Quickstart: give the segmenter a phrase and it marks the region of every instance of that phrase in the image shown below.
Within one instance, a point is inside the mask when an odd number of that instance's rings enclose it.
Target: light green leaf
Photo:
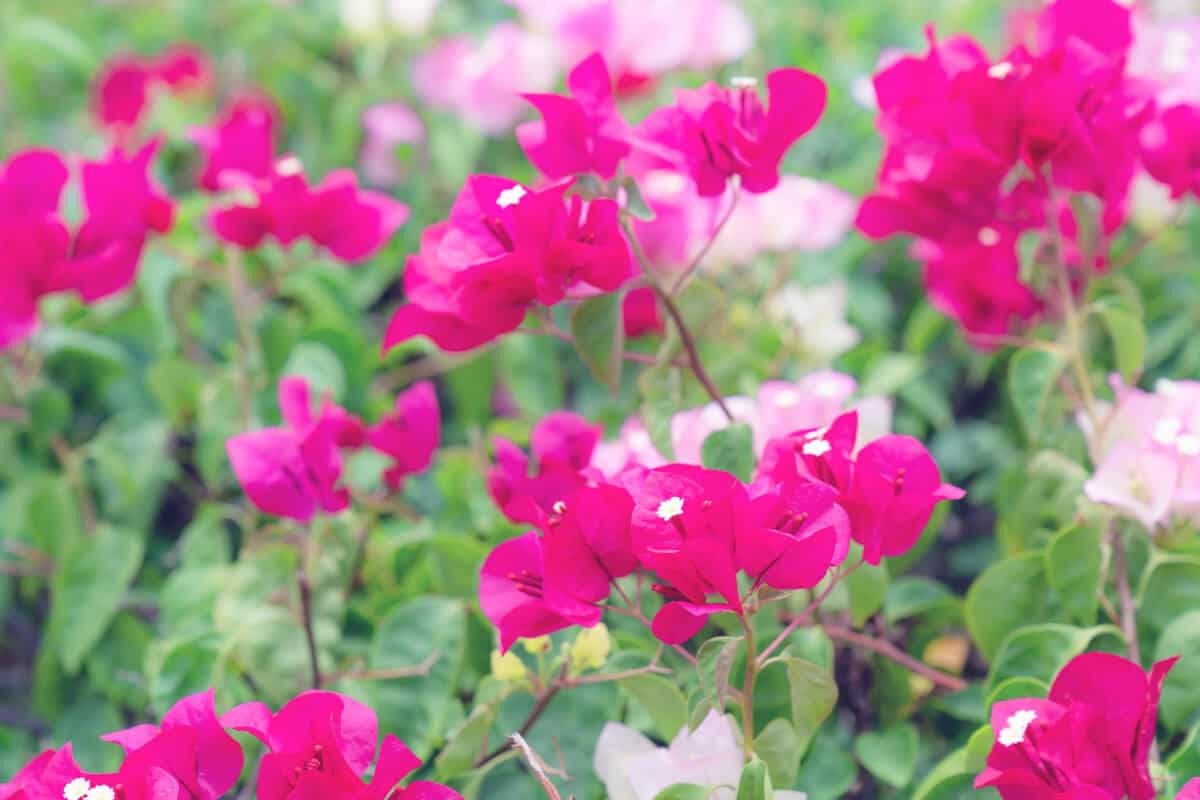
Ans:
[[[855,753],[860,763],[879,780],[893,787],[902,788],[911,782],[915,774],[919,749],[918,731],[911,723],[901,722],[883,730],[866,732],[856,737],[854,747]]]
[[[1155,653],[1156,661],[1178,655],[1182,661],[1168,674],[1163,686],[1160,707],[1160,715],[1163,723],[1169,730],[1178,730],[1194,717],[1200,709],[1200,669],[1195,668],[1200,662],[1200,610],[1194,610],[1184,614],[1167,625],[1160,636]]]
[[[1122,307],[1107,305],[1099,310],[1099,316],[1109,334],[1113,347],[1117,369],[1128,383],[1133,383],[1142,372],[1148,347],[1148,337],[1142,321],[1136,314]]]
[[[687,700],[680,689],[672,681],[661,675],[644,674],[622,679],[618,683],[621,689],[633,697],[649,714],[655,725],[656,731],[663,740],[670,741],[686,724],[688,716]]]
[[[755,756],[746,766],[743,770],[739,782],[736,796],[736,800],[772,800],[773,796],[772,784],[766,763]]]
[[[753,446],[753,435],[749,425],[739,424],[715,431],[707,436],[702,445],[702,461],[705,468],[729,472],[743,482],[750,482],[756,461]]]
[[[1009,392],[1013,405],[1030,441],[1037,442],[1049,412],[1052,399],[1056,394],[1055,383],[1067,364],[1058,355],[1044,350],[1021,350],[1012,359],[1009,369]]]
[[[790,786],[794,784],[799,766],[801,752],[799,740],[792,724],[786,719],[775,719],[770,721],[754,739],[754,752],[767,763],[773,785]]]
[[[740,647],[743,641],[743,637],[713,637],[702,644],[697,654],[697,669],[700,685],[705,697],[713,708],[723,711],[730,687],[730,675]]]
[[[47,636],[53,642],[64,670],[74,675],[104,634],[121,604],[127,589],[141,566],[144,549],[144,536],[137,531],[102,525],[91,535],[80,538],[70,550],[61,555],[51,582],[52,606]]]
[[[712,788],[693,784],[674,784],[656,794],[654,800],[709,800],[712,794]]]
[[[847,576],[846,583],[849,591],[851,611],[855,627],[860,627],[871,617],[882,608],[887,593],[889,576],[886,562],[878,565],[865,564]]]
[[[610,293],[583,301],[574,308],[570,318],[570,329],[575,346],[581,357],[597,379],[615,393],[620,390],[620,380],[624,346],[624,330],[622,314],[622,294]]]
[[[990,660],[995,656],[1005,638],[1014,630],[1030,622],[1042,618],[1046,603],[1044,583],[1045,577],[1044,559],[1040,551],[1021,555],[994,563],[977,578],[967,594],[964,612],[968,630],[985,657]]]
[[[833,712],[838,696],[838,687],[831,674],[825,669],[811,662],[797,658],[790,658],[785,660],[790,689],[790,700],[794,725],[800,744],[801,755],[807,749],[821,724]]]
[[[1101,542],[1102,531],[1097,525],[1078,522],[1054,537],[1046,548],[1046,570],[1050,583],[1072,617],[1081,624],[1089,624],[1095,621],[1099,600],[1102,560]]]
[[[1050,682],[1068,661],[1085,651],[1094,640],[1102,636],[1112,636],[1120,644],[1121,639],[1120,630],[1110,625],[1082,628],[1060,624],[1049,623],[1025,626],[1013,632],[1003,643],[997,652],[989,678],[989,685],[994,686],[1008,678],[1019,677],[1032,678]]]

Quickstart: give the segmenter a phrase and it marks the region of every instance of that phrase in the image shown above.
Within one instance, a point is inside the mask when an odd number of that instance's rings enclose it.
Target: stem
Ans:
[[[320,671],[318,655],[313,623],[311,589],[306,568],[301,566],[297,573],[297,580],[301,606],[302,618],[309,658],[311,675],[311,681],[313,689],[320,689],[322,685],[322,676]]]
[[[802,625],[811,623],[813,614],[830,594],[838,583],[861,566],[864,562],[860,561],[849,568],[835,575],[828,585],[816,596],[802,612],[794,617],[777,636],[763,651],[759,657],[760,662],[759,669],[763,667],[772,653],[782,645],[789,635]]]
[[[1127,572],[1127,558],[1123,540],[1115,525],[1110,525],[1109,533],[1113,556],[1113,577],[1118,593],[1120,617],[1120,626],[1126,642],[1130,660],[1140,665],[1141,659],[1136,622],[1136,603],[1132,595]]]
[[[16,406],[0,405],[0,421],[11,421],[19,423],[27,423],[30,418],[29,413],[23,408]]]
[[[330,684],[345,679],[376,680],[388,680],[422,676],[426,676],[442,655],[439,651],[434,651],[421,663],[413,666],[373,670],[352,670],[330,674],[323,677],[323,684]]]
[[[743,743],[745,756],[748,762],[753,756],[754,726],[753,710],[754,688],[759,667],[756,646],[756,641],[753,629],[744,616],[740,618],[744,632],[747,649],[745,677],[743,687],[742,707]]]
[[[250,296],[242,266],[241,253],[231,247],[226,249],[225,263],[227,280],[231,296],[230,300],[233,308],[238,339],[239,352],[238,357],[238,389],[244,426],[249,427],[254,420],[253,405],[254,389],[251,364],[247,361],[254,348],[253,324],[251,320],[251,310],[247,304]]]
[[[696,271],[703,260],[711,250],[716,240],[730,219],[740,199],[740,185],[736,182],[732,184],[730,204],[714,228],[710,237],[702,248],[675,281],[670,290],[671,295],[677,294],[690,276]]]
[[[95,508],[79,463],[78,453],[72,450],[66,441],[61,436],[55,435],[50,440],[51,446],[64,471],[67,481],[77,496],[85,534],[90,535],[95,533],[97,525],[97,516]]]
[[[628,219],[623,217],[621,224],[635,256],[651,286],[666,309],[680,335],[681,341],[689,359],[691,370],[710,397],[719,407],[729,422],[733,422],[734,418],[726,405],[722,396],[705,369],[700,357],[693,337],[685,322],[679,309],[669,293],[665,291],[655,278],[647,258]]]
[[[889,659],[912,672],[929,680],[936,686],[955,692],[965,690],[969,684],[964,680],[944,673],[907,654],[889,641],[868,636],[844,627],[826,624],[821,627],[831,639],[843,641],[876,653]]]
[[[564,663],[557,680],[551,682],[539,695],[530,713],[519,729],[517,734],[522,737],[526,736],[546,710],[552,700],[565,685],[564,680],[567,676],[569,661]],[[510,748],[510,744],[504,744],[475,761],[474,767],[479,768],[502,755]]]
[[[636,607],[627,594],[614,580],[612,584],[629,608],[622,608],[615,606],[608,606],[609,611],[636,619],[648,628],[652,629],[652,622],[640,609],[640,595],[639,603]],[[675,644],[670,647],[693,666],[697,664],[697,658],[681,645]]]
[[[575,337],[571,334],[552,324],[545,324],[541,327],[522,329],[532,334],[549,336],[572,345],[573,347],[577,345]],[[658,363],[656,358],[650,354],[622,350],[621,356],[625,361],[652,366]]]

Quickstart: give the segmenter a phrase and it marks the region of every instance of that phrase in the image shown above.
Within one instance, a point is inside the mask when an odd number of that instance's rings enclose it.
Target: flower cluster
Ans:
[[[615,72],[616,89],[624,95],[647,90],[658,76],[682,68],[703,68],[736,60],[749,49],[754,36],[743,13],[731,0],[698,0],[684,4],[660,0],[508,0],[520,14],[520,20],[498,23],[479,41],[467,36],[447,38],[415,62],[413,74],[416,91],[427,104],[452,110],[458,116],[489,135],[508,132],[524,111],[520,93],[543,91],[551,87],[565,65],[575,64],[591,53],[600,53]]]
[[[229,439],[225,445],[235,473],[249,499],[263,512],[307,523],[318,511],[333,515],[350,506],[350,490],[340,485],[343,469],[342,451],[369,447],[391,458],[393,463],[383,474],[384,483],[394,492],[402,488],[405,476],[421,472],[429,466],[440,439],[440,411],[432,383],[420,382],[397,396],[394,410],[370,426],[325,396],[314,416],[310,387],[302,377],[288,376],[279,381],[278,400],[284,424],[240,434]]]
[[[1108,653],[1088,653],[1071,660],[1056,677],[1046,699],[1024,698],[998,701],[991,708],[991,722],[996,738],[984,770],[977,776],[975,787],[994,787],[1005,800],[1048,800],[1065,797],[1150,800],[1158,796],[1150,776],[1149,757],[1155,734],[1161,686],[1177,657],[1155,663],[1148,675],[1138,664]]]
[[[227,795],[240,780],[245,759],[243,749],[229,731],[247,732],[262,741],[266,751],[258,767],[256,797],[260,800],[328,800],[335,797],[356,800],[459,800],[459,794],[444,786],[419,780],[399,789],[399,783],[422,763],[403,743],[389,734],[379,746],[377,717],[371,709],[346,696],[331,692],[313,691],[299,695],[274,714],[258,701],[237,706],[219,717],[215,711],[213,690],[180,699],[164,716],[160,725],[144,724],[100,737],[122,747],[125,756],[117,772],[110,774],[86,774],[74,761],[71,744],[39,754],[0,789],[0,796],[6,800],[138,800],[149,798],[177,800],[213,800]],[[369,784],[362,779],[374,763],[374,772]]]
[[[317,187],[310,184],[299,159],[292,155],[276,156],[275,143],[277,115],[271,104],[259,98],[244,98],[232,103],[213,125],[195,130],[193,136],[205,159],[198,183],[205,191],[229,193],[231,203],[212,209],[209,222],[219,239],[244,249],[255,249],[270,237],[286,248],[304,237],[343,262],[358,262],[375,254],[408,218],[408,207],[386,195],[359,189],[354,172],[348,169],[334,170]]]
[[[175,45],[154,58],[122,56],[108,60],[99,73],[93,88],[93,113],[99,123],[119,138],[136,130],[149,112],[154,94],[159,88],[174,94],[201,91],[211,83],[211,64],[204,53],[188,45]]]
[[[0,167],[0,296],[0,348],[26,339],[37,328],[39,300],[52,293],[73,292],[89,305],[123,291],[133,282],[145,243],[152,234],[167,232],[173,223],[174,205],[150,178],[150,165],[159,145],[154,141],[131,154],[115,146],[102,161],[82,160],[74,164],[86,214],[81,224],[71,229],[61,209],[63,195],[73,173],[66,157],[49,150],[30,150],[15,154]]]
[[[1093,501],[1104,504],[1139,522],[1150,532],[1157,532],[1173,520],[1194,520],[1200,518],[1200,382],[1160,380],[1153,393],[1125,385],[1118,376],[1111,379],[1116,402],[1101,417],[1101,421],[1091,433],[1096,472],[1084,487],[1086,495]],[[1087,420],[1080,420],[1085,427],[1089,427]]]
[[[508,440],[496,441],[497,464],[488,476],[492,496],[508,517],[540,528],[496,547],[481,569],[480,598],[485,615],[498,627],[504,650],[519,638],[541,636],[571,625],[592,626],[600,621],[613,581],[640,570],[657,576],[653,588],[666,602],[653,620],[654,635],[666,643],[679,644],[699,631],[710,614],[726,611],[744,615],[748,598],[763,586],[782,591],[814,587],[848,555],[852,539],[862,544],[864,561],[877,565],[882,557],[900,555],[914,545],[938,501],[962,497],[961,490],[942,483],[937,465],[919,442],[909,436],[887,435],[859,444],[857,412],[836,413],[845,398],[814,397],[814,404],[803,405],[798,390],[766,387],[768,398],[791,391],[798,410],[781,433],[764,441],[754,480],[747,485],[731,474],[690,463],[666,463],[648,442],[617,471],[606,473],[592,464],[601,430],[572,414],[558,412],[541,421],[532,433],[533,472],[524,453]],[[685,419],[682,430],[702,427]],[[808,421],[829,417],[828,425]]]
[[[1125,218],[1129,190],[1139,162],[1139,135],[1153,114],[1153,99],[1143,83],[1126,74],[1126,62],[1132,39],[1130,5],[1111,0],[1054,0],[1034,20],[1031,37],[994,62],[973,39],[961,35],[939,42],[932,36],[927,56],[902,58],[875,76],[880,130],[887,144],[876,190],[859,208],[858,229],[873,239],[906,232],[920,238],[916,251],[925,264],[925,281],[932,303],[956,320],[982,347],[1044,310],[1050,291],[1072,291],[1093,271],[1107,266],[1107,242]],[[1040,237],[1042,254],[1055,258],[1072,272],[1055,283],[1041,273],[1022,273],[1022,244],[1028,236]],[[1099,205],[1097,226],[1081,216],[1082,198]]]
[[[538,188],[496,176],[472,175],[458,195],[448,219],[425,229],[419,253],[409,258],[404,281],[409,303],[397,311],[384,338],[385,350],[421,334],[451,352],[472,349],[520,327],[529,309],[632,287],[638,273],[622,221],[624,194],[615,187],[598,197],[577,187],[574,176],[584,174],[608,182],[626,165],[634,176],[649,169],[695,185],[697,195],[721,198],[732,181],[748,193],[768,193],[780,183],[779,165],[788,148],[815,125],[824,108],[825,87],[819,78],[797,69],[776,70],[767,77],[769,104],[765,108],[752,82],[725,89],[712,84],[698,90],[679,91],[676,104],[655,111],[636,130],[623,120],[616,108],[610,72],[602,56],[594,55],[581,62],[568,77],[569,96],[525,95],[543,119],[521,127],[517,136],[527,155],[549,182]],[[638,330],[654,329],[653,322],[632,325]]]

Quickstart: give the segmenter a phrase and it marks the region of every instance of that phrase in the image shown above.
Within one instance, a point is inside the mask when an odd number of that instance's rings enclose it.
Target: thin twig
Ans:
[[[85,533],[89,535],[94,534],[97,526],[97,514],[83,472],[80,467],[78,455],[61,436],[57,435],[50,438],[51,446],[64,471],[67,480],[77,497]]]
[[[422,662],[414,666],[369,670],[350,670],[333,673],[323,676],[323,684],[328,685],[345,679],[368,680],[390,680],[426,676],[441,657],[440,651],[434,651]]]
[[[836,574],[826,587],[813,599],[805,609],[795,616],[768,646],[759,654],[760,668],[764,665],[773,652],[780,647],[792,632],[802,625],[811,624],[813,614],[831,593],[838,583],[861,566],[864,562],[860,561],[849,568]]]
[[[821,627],[831,639],[843,641],[861,648],[874,652],[927,679],[936,686],[955,692],[962,691],[970,685],[963,679],[947,674],[911,656],[887,640],[874,638],[840,626],[826,624]]]
[[[698,253],[680,274],[670,289],[671,296],[677,294],[691,275],[697,270],[714,245],[716,240],[732,216],[740,198],[740,186],[735,182],[732,186],[729,206],[714,228],[708,240]]]
[[[704,367],[695,342],[677,305],[668,292],[665,291],[655,278],[648,259],[628,219],[623,217],[621,225],[632,250],[647,280],[666,309],[680,335],[680,339],[687,354],[692,372],[708,394],[721,410],[729,422],[733,422],[734,418],[725,403],[724,399]]]
[[[608,606],[608,610],[618,614],[630,617],[640,622],[648,628],[652,630],[652,621],[640,610],[640,603],[636,607],[623,589],[614,580],[613,585],[618,593],[629,607],[624,609],[617,606]],[[671,648],[693,666],[697,663],[696,657],[680,644],[674,644]]]
[[[311,676],[311,682],[314,689],[320,689],[322,685],[322,676],[320,671],[318,654],[313,622],[311,588],[306,568],[302,565],[297,572],[297,581],[300,598],[303,626],[306,638]]]
[[[545,335],[575,346],[576,341],[574,336],[556,325],[550,324],[544,324],[543,326],[532,328],[519,328],[518,332],[522,331],[535,335]],[[622,350],[621,356],[623,360],[644,365],[655,365],[659,362],[654,356],[639,352]]]
[[[529,714],[518,730],[518,735],[522,737],[526,736],[546,710],[550,703],[563,687],[562,679],[566,678],[569,666],[569,661],[563,664],[558,680],[552,681],[539,695]],[[502,755],[510,748],[511,744],[505,743],[478,760],[474,764],[475,768],[479,768]]]
[[[509,737],[509,741],[504,745],[503,750],[514,748],[518,750],[528,765],[550,800],[561,800],[561,795],[547,774],[547,768],[541,759],[532,749],[521,733],[514,733]]]
[[[1139,664],[1141,660],[1136,621],[1136,603],[1132,595],[1127,572],[1127,559],[1123,540],[1115,525],[1110,524],[1109,533],[1113,556],[1113,578],[1117,589],[1120,615],[1120,626],[1126,642],[1130,659]]]
[[[0,421],[10,421],[25,424],[31,419],[29,413],[26,409],[16,406],[0,405]]]

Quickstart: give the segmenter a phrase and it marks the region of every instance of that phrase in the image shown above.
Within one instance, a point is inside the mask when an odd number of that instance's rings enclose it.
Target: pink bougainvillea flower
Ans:
[[[360,157],[360,164],[367,182],[373,185],[387,187],[399,184],[405,173],[400,164],[399,149],[419,146],[424,143],[426,135],[425,127],[419,115],[406,104],[399,102],[391,102],[373,105],[363,113],[362,120],[364,136]]]
[[[419,255],[409,260],[404,283],[411,302],[397,310],[384,337],[384,351],[415,336],[426,336],[445,350],[467,350],[518,327],[533,302],[552,305],[571,295],[616,290],[632,276],[633,261],[619,227],[619,209],[613,201],[601,198],[586,202],[577,195],[565,197],[570,180],[537,191],[503,178],[480,175],[470,177],[457,197],[448,220],[425,230]]]
[[[599,602],[607,598],[613,580],[631,574],[638,564],[632,549],[630,525],[634,502],[627,491],[615,486],[582,487],[565,500],[556,505],[544,528],[544,556],[547,581],[572,596],[588,602]]]
[[[357,178],[351,170],[334,170],[316,187],[310,185],[301,165],[293,156],[277,161],[272,176],[254,183],[254,204],[238,204],[214,209],[210,215],[210,224],[221,239],[244,249],[256,249],[268,238],[274,238],[285,249],[301,238],[306,238],[341,261],[352,264],[372,257],[408,218],[408,207],[386,195],[361,189],[357,185]]]
[[[544,91],[552,86],[557,72],[557,55],[554,43],[548,36],[526,30],[512,23],[502,23],[492,28],[480,43],[466,37],[443,39],[433,50],[418,58],[413,67],[413,85],[418,95],[428,104],[453,111],[469,125],[491,135],[500,134],[511,129],[526,107],[520,93]]]
[[[260,800],[315,800],[335,797],[350,800],[384,800],[389,797],[413,800],[459,800],[459,795],[446,787],[426,782],[416,782],[396,791],[398,783],[422,763],[397,737],[389,735],[378,745],[378,722],[374,711],[345,695],[324,691],[308,691],[296,697],[273,715],[259,702],[237,707],[221,718],[227,726],[253,734],[267,745],[268,750],[259,767],[257,795]],[[374,762],[375,766],[371,783],[365,785],[361,779]]]
[[[235,436],[226,441],[226,449],[235,474],[250,500],[263,512],[307,523],[318,510],[332,514],[344,510],[349,504],[349,490],[338,486],[343,466],[338,444],[361,444],[363,437],[361,423],[326,400],[319,417],[312,416],[307,385],[300,378],[284,378],[278,387],[279,402],[286,424],[281,427],[269,427]]]
[[[845,500],[851,517],[853,536],[864,548],[863,560],[876,565],[882,556],[896,556],[908,551],[915,544],[938,502],[959,499],[965,495],[962,489],[942,482],[937,464],[918,440],[910,436],[889,435],[866,445],[856,456],[853,484]]]
[[[800,430],[768,441],[758,465],[756,485],[782,484],[795,479],[824,483],[838,490],[842,498],[849,494],[854,472],[853,456],[858,436],[858,411],[851,411],[839,415],[828,425],[805,430]]]
[[[736,545],[739,568],[757,582],[783,591],[815,587],[825,576],[831,566],[844,560],[849,549],[850,523],[846,513],[837,502],[837,492],[826,484],[794,481],[783,484],[774,491],[755,498],[751,504],[752,520],[738,538]]]
[[[39,782],[46,767],[56,755],[56,750],[49,749],[43,751],[29,761],[7,782],[0,785],[0,800],[32,800],[32,794],[25,790]]]
[[[1200,778],[1193,778],[1183,785],[1176,796],[1175,800],[1200,800]]]
[[[502,437],[494,437],[493,444],[496,455],[496,465],[489,470],[487,476],[488,489],[493,499],[505,515],[514,521],[542,525],[554,510],[555,506],[588,482],[587,471],[595,448],[603,429],[570,412],[558,411],[548,415],[538,422],[531,433],[531,447],[535,469],[531,475],[529,459],[519,447]]]
[[[481,569],[479,591],[480,604],[485,617],[500,631],[501,651],[507,651],[517,639],[539,637],[575,625],[591,627],[599,623],[603,612],[600,607],[572,596],[548,581],[544,569],[544,545],[538,534],[532,531],[524,535],[507,541],[494,548],[485,560]]]
[[[393,410],[368,430],[366,436],[371,447],[391,457],[395,462],[384,474],[385,483],[395,492],[403,486],[404,477],[427,469],[440,442],[441,417],[435,389],[431,382],[424,380],[398,395]]]
[[[679,151],[702,196],[722,195],[729,177],[740,176],[742,188],[751,193],[761,193],[773,189],[779,182],[779,164],[789,148],[815,126],[824,110],[826,95],[825,83],[816,76],[798,69],[790,68],[772,71],[767,77],[768,105],[764,109],[753,80],[727,89],[711,83],[697,90],[678,90],[672,135],[661,144]]]
[[[142,725],[101,736],[104,740],[120,745],[127,754],[119,772],[121,785],[133,787],[156,785],[176,787],[177,792],[166,795],[130,788],[125,796],[130,800],[151,800],[162,796],[195,798],[199,800],[214,800],[225,795],[240,779],[244,759],[241,747],[219,722],[214,708],[214,690],[184,697],[167,711],[160,726]]]
[[[1131,442],[1120,442],[1110,450],[1094,474],[1084,485],[1084,493],[1092,501],[1110,506],[1141,523],[1149,531],[1153,531],[1170,519],[1171,505],[1179,477],[1179,464],[1176,458],[1150,447],[1140,446]]]
[[[1149,124],[1142,130],[1140,138],[1142,162],[1148,172],[1158,181],[1169,187],[1173,199],[1179,199],[1189,192],[1200,197],[1200,106],[1180,104],[1165,109]]]
[[[252,184],[256,179],[268,179],[274,171],[277,112],[268,99],[257,97],[246,97],[233,102],[213,125],[192,130],[191,137],[204,155],[204,165],[198,178],[199,187],[211,192]]]
[[[1046,699],[1027,698],[1001,701],[992,705],[991,722],[997,738],[984,769],[976,778],[975,787],[993,786],[1005,800],[1036,800],[1075,797],[1151,800],[1157,795],[1149,772],[1149,754],[1154,737],[1162,682],[1178,658],[1156,662],[1148,675],[1138,664],[1108,653],[1088,653],[1071,660],[1057,676]]]
[[[725,610],[743,613],[738,589],[735,543],[748,520],[749,500],[744,486],[732,474],[677,464],[650,471],[641,479],[635,498],[632,532],[633,549],[641,563],[665,581],[653,588],[669,600],[655,617],[652,630],[660,640],[672,645],[685,641],[701,629],[710,614]],[[720,596],[720,602],[709,602],[710,595]]]
[[[625,337],[632,339],[652,334],[665,332],[665,324],[654,289],[648,287],[639,287],[628,292],[622,302],[622,321]]]
[[[567,85],[572,97],[547,94],[528,94],[524,97],[536,108],[543,118],[541,122],[525,123],[517,128],[517,138],[530,161],[549,179],[559,179],[585,173],[593,173],[606,180],[613,178],[621,161],[630,151],[630,128],[620,116],[613,97],[611,77],[602,55],[593,54],[574,68],[568,76]]]
[[[211,66],[206,56],[194,47],[182,44],[173,46],[154,59],[146,59],[130,56],[119,56],[111,59],[102,66],[92,89],[92,112],[101,125],[121,133],[134,129],[140,124],[148,110],[155,90],[160,86],[175,94],[205,87],[211,79]]]

